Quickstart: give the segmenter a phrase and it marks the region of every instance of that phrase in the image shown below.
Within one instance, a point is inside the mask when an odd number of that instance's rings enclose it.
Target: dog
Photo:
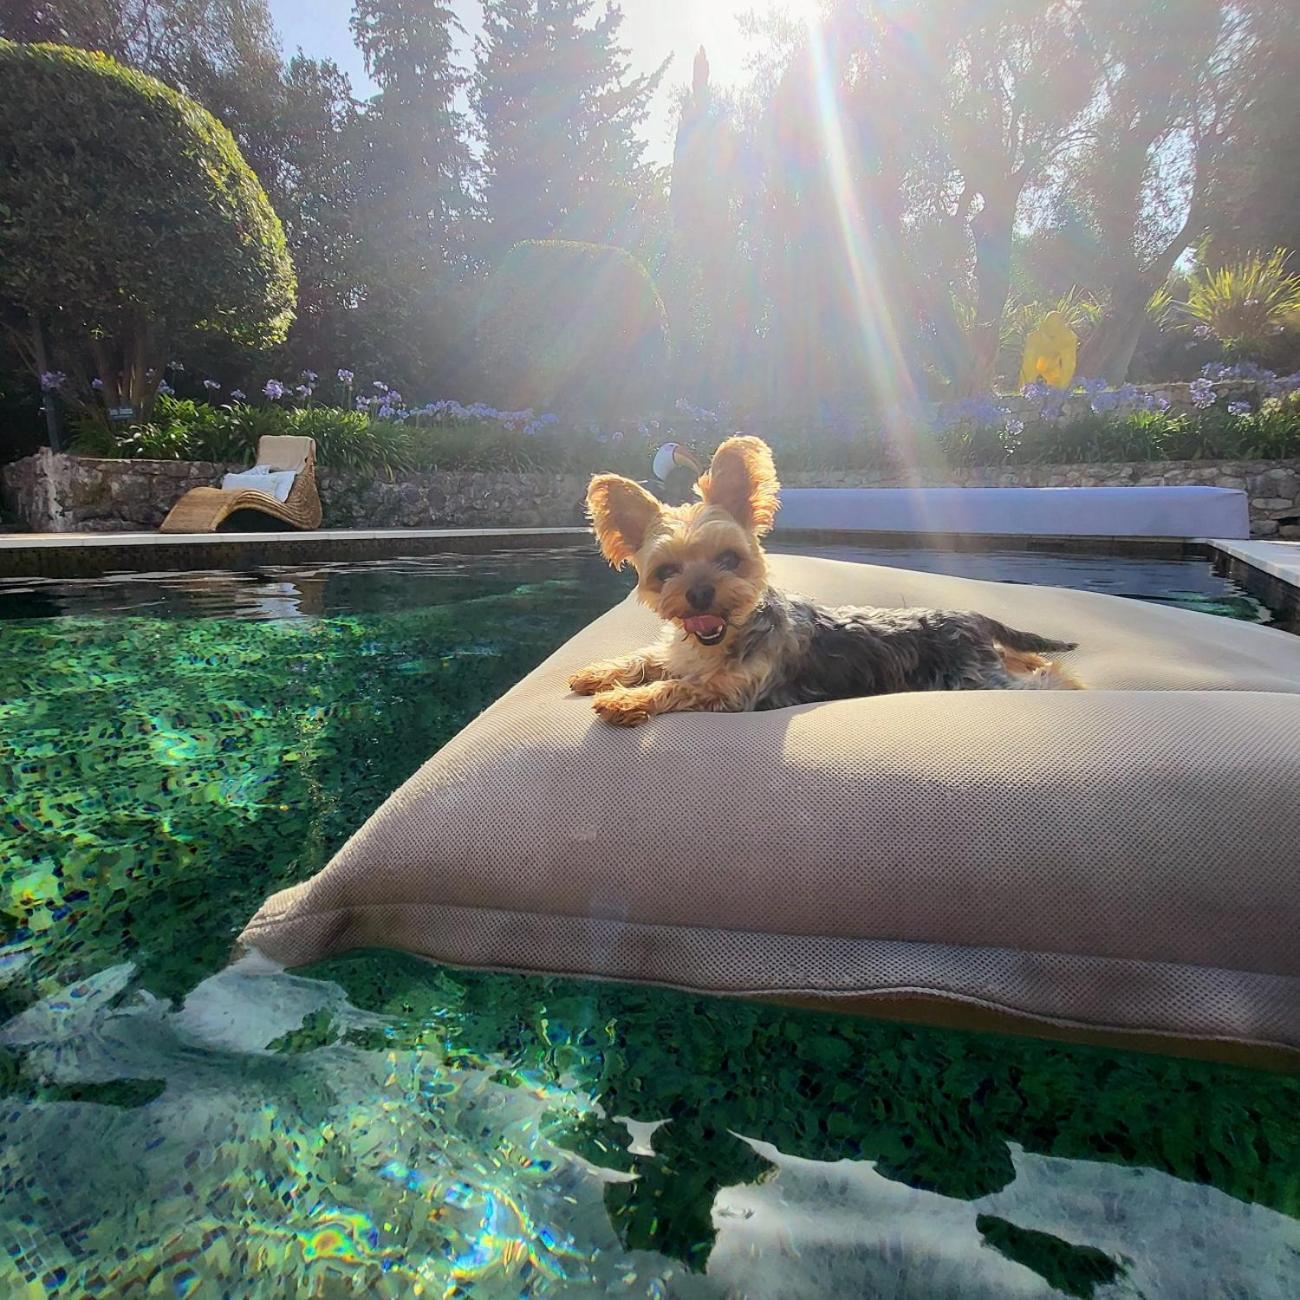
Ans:
[[[921,609],[829,608],[771,587],[761,540],[772,528],[778,505],[779,484],[770,448],[759,438],[736,435],[723,442],[696,486],[699,501],[668,507],[637,483],[612,473],[592,478],[586,504],[601,554],[617,570],[630,561],[636,572],[638,598],[666,622],[660,642],[623,658],[590,665],[569,679],[572,691],[593,697],[595,712],[609,724],[635,727],[657,714],[688,711],[742,712],[904,691],[980,689],[1080,689],[1080,684],[1046,655],[1073,650],[1075,645],[1015,629],[978,613]]]

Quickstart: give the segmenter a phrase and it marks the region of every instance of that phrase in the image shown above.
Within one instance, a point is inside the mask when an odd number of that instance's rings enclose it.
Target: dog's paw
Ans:
[[[618,688],[598,693],[593,700],[593,710],[606,722],[614,726],[631,727],[645,723],[651,717],[645,692],[633,689]]]
[[[592,695],[605,690],[615,684],[607,665],[593,664],[574,674],[569,680],[568,684],[571,691],[581,695]]]

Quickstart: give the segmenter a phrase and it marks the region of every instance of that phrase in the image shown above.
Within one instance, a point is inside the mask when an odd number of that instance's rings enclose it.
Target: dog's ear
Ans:
[[[601,552],[613,568],[619,569],[641,548],[649,528],[659,517],[663,507],[656,498],[633,481],[614,474],[593,476],[587,493],[587,509]]]
[[[708,472],[700,478],[696,488],[705,502],[726,509],[741,525],[761,537],[771,530],[779,504],[779,484],[771,451],[767,444],[757,437],[736,435],[726,440],[717,449]]]

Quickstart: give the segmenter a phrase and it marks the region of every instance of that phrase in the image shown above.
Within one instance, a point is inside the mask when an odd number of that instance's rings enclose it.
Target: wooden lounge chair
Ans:
[[[227,490],[217,487],[198,487],[184,494],[172,508],[160,526],[160,531],[170,533],[214,532],[237,511],[253,511],[298,529],[307,530],[318,528],[323,517],[315,477],[315,441],[308,436],[267,436],[259,440],[256,466],[273,471],[293,471],[295,476],[286,499],[282,502],[269,492],[250,488]]]

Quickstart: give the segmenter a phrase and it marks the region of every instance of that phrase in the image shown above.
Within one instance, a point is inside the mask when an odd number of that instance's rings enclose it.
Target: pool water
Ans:
[[[377,804],[439,745],[629,586],[584,552],[560,551],[261,572],[0,584],[0,1296],[461,1296],[1297,1296],[1300,1288],[1300,1079],[1228,1066],[882,1023],[635,987],[449,970],[390,953],[360,953],[292,974],[232,955],[233,939],[264,895],[315,872]],[[1269,613],[1200,563],[834,552],[980,575],[1090,587],[1265,621]]]

